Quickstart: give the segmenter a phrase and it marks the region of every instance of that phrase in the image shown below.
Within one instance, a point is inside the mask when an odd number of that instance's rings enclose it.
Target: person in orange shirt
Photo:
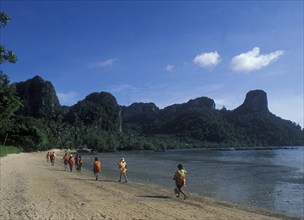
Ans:
[[[47,161],[48,164],[50,160],[50,154],[52,153],[48,152],[47,153],[46,155]]]
[[[119,162],[118,164],[120,172],[120,177],[119,182],[121,182],[121,180],[122,174],[123,174],[125,178],[125,182],[129,181],[127,179],[127,172],[126,174],[127,170],[127,163],[126,163],[124,158],[122,158]]]
[[[65,153],[65,156],[64,154],[63,159],[65,171],[67,170],[67,166],[69,162],[69,158],[67,153]]]
[[[50,159],[52,167],[54,165],[56,156],[54,152],[53,151],[50,155]]]
[[[101,164],[97,157],[95,157],[95,160],[93,164],[93,171],[96,178],[97,181],[98,179],[98,175],[100,171],[101,173]]]
[[[186,175],[187,171],[184,169],[182,164],[180,164],[178,165],[178,169],[175,173],[173,180],[175,180],[176,186],[176,188],[174,190],[176,194],[176,198],[177,196],[179,199],[180,194],[183,194],[185,200],[187,197],[187,196],[183,190],[182,188],[186,186]]]
[[[71,173],[73,171],[73,167],[75,163],[75,161],[73,155],[71,154],[69,159],[69,163],[70,171]]]

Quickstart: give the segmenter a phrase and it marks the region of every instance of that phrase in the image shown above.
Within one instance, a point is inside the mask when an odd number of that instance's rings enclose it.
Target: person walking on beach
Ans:
[[[73,167],[75,163],[75,161],[73,155],[71,154],[69,159],[69,163],[70,171],[71,173],[73,171]]]
[[[47,162],[48,164],[50,160],[50,152],[47,152],[46,156]]]
[[[50,155],[51,166],[52,165],[53,166],[55,162],[56,155],[53,151]]]
[[[69,162],[69,157],[67,153],[65,153],[65,156],[64,154],[63,159],[65,171],[67,170],[67,166]]]
[[[82,168],[83,161],[80,155],[78,159],[77,171],[80,172],[81,170],[81,166]]]
[[[185,200],[187,197],[187,196],[183,190],[182,188],[186,186],[186,175],[187,171],[184,169],[182,164],[180,164],[178,165],[178,169],[175,173],[173,180],[175,180],[176,185],[176,189],[174,190],[176,194],[176,197],[179,198],[181,192],[182,195],[183,194]]]
[[[120,172],[120,177],[119,182],[121,182],[121,180],[122,174],[123,174],[125,178],[125,182],[129,181],[127,179],[127,172],[126,174],[127,170],[127,164],[124,158],[122,158],[118,163],[119,168]]]
[[[101,164],[97,157],[96,156],[93,164],[93,171],[96,178],[97,181],[98,179],[98,175],[100,171],[101,173]]]
[[[80,155],[76,154],[75,159],[75,168],[77,171],[78,167],[78,162],[79,156]]]

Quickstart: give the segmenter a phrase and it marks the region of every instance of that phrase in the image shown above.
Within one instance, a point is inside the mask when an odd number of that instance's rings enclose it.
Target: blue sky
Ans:
[[[248,91],[262,88],[267,94],[270,111],[280,117],[299,123],[303,128],[303,1],[89,1],[27,1],[1,0],[1,9],[11,17],[11,21],[1,32],[1,43],[16,53],[19,59],[16,64],[5,64],[1,66],[2,70],[9,75],[11,82],[24,81],[36,75],[40,75],[44,79],[52,82],[62,105],[71,105],[83,99],[90,93],[104,91],[109,92],[115,96],[119,104],[128,106],[134,102],[154,102],[160,109],[175,103],[182,103],[198,97],[206,96],[215,100],[217,108],[227,107],[230,111],[242,104]]]

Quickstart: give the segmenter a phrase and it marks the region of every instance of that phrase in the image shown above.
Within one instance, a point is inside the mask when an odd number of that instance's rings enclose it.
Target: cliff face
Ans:
[[[80,101],[69,109],[68,113],[65,116],[64,120],[72,124],[74,124],[78,122],[82,122],[85,126],[93,126],[99,129],[106,130],[121,130],[121,110],[114,96],[109,93],[105,92],[98,93],[92,93],[85,98],[85,99]]]
[[[122,106],[122,118],[124,119],[132,117],[139,116],[139,115],[148,117],[157,115],[165,117],[170,117],[175,116],[180,113],[183,113],[187,111],[196,110],[215,110],[215,104],[214,100],[211,99],[206,97],[202,97],[191,100],[190,100],[186,103],[178,104],[174,104],[165,108],[161,110],[153,103],[134,103],[129,106]]]
[[[38,118],[46,118],[53,119],[62,114],[65,116],[64,120],[72,124],[76,122],[81,122],[85,125],[92,125],[99,129],[108,130],[121,130],[121,110],[114,96],[109,93],[103,92],[90,94],[85,99],[70,107],[65,106],[61,107],[54,88],[51,82],[43,80],[40,76],[36,76],[24,82],[15,83],[18,95],[22,99],[23,107],[16,114]]]
[[[134,103],[127,107],[123,106],[122,107],[122,117],[124,118],[128,118],[136,115],[140,115],[142,114],[147,115],[157,113],[159,112],[159,108],[153,103]]]
[[[61,112],[61,107],[57,96],[54,88],[51,82],[45,81],[39,76],[35,76],[35,77],[24,82],[16,83],[16,87],[18,95],[22,99],[23,107],[17,113],[24,116],[31,116],[37,118],[42,118],[44,117],[49,118],[54,118],[57,114]]]
[[[189,100],[187,103],[177,104],[172,105],[165,108],[164,107],[163,113],[167,114],[171,114],[178,113],[190,110],[214,110],[215,108],[215,101],[207,97],[200,97],[198,98]]]
[[[244,103],[234,110],[232,111],[235,113],[239,114],[252,113],[256,112],[257,113],[270,113],[268,108],[267,93],[262,90],[252,90],[247,93],[246,96]]]

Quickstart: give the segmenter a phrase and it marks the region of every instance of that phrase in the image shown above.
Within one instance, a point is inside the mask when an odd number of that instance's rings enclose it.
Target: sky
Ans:
[[[119,105],[128,106],[135,102],[154,102],[160,109],[176,103],[183,103],[199,97],[209,97],[215,101],[217,109],[225,108],[232,111],[243,103],[247,92],[258,89],[264,90],[267,94],[269,110],[277,116],[294,122],[303,128],[303,17],[303,1],[156,1],[105,1],[79,0],[59,1],[0,0],[1,10],[9,15],[11,20],[7,26],[1,29],[1,44],[18,54],[18,62],[14,64],[5,63],[0,67],[9,77],[11,83],[25,81],[37,75],[41,76],[44,80],[51,81],[61,104],[70,106],[83,99],[92,92],[108,92],[115,96]]]

